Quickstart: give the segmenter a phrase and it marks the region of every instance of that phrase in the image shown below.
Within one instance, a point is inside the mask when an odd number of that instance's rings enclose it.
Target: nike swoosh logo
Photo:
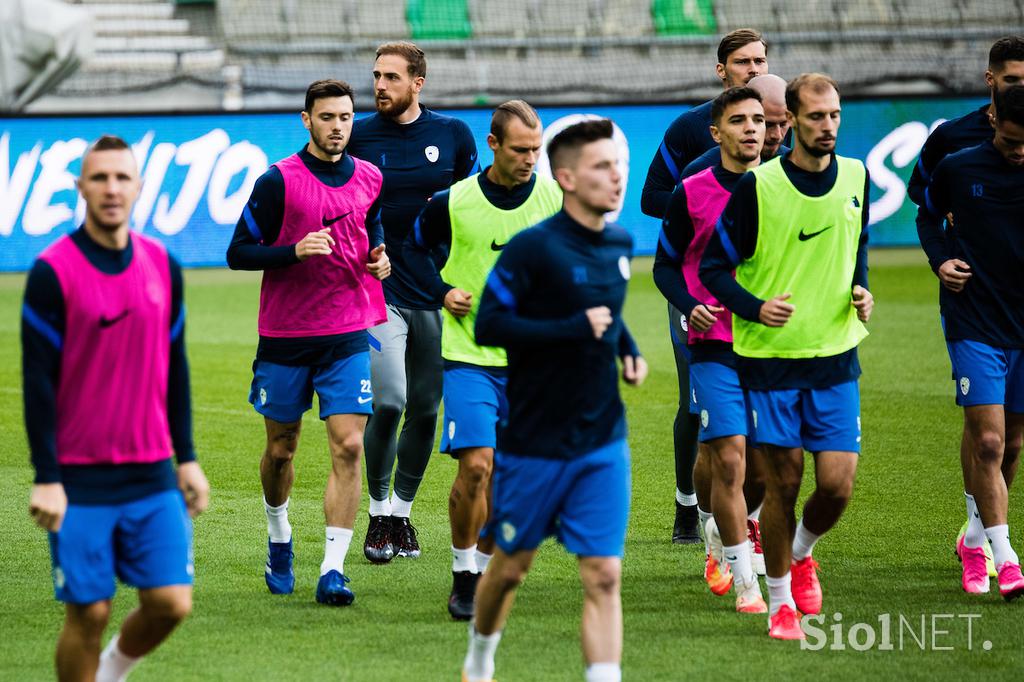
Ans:
[[[327,227],[347,216],[353,212],[351,211],[331,219],[326,218],[328,217],[322,217],[322,226]]]
[[[507,244],[499,244],[494,240],[492,240],[490,247],[492,251],[500,251],[505,248]]]
[[[372,396],[370,396],[365,398],[361,397],[357,398],[357,402],[360,404],[364,404],[369,402],[372,400]]]
[[[806,233],[802,228],[797,238],[801,241],[806,241],[814,237],[819,235],[833,227],[831,225],[818,231],[810,233]]]
[[[116,316],[112,318],[108,318],[101,316],[99,322],[100,328],[107,328],[115,324],[126,317],[130,311],[126,309]]]

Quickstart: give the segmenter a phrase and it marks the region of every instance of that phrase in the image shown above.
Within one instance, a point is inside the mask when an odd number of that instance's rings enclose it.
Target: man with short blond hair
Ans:
[[[418,282],[423,290],[444,301],[442,341],[444,364],[444,411],[441,450],[458,460],[458,472],[450,491],[449,504],[453,560],[452,564],[453,584],[447,608],[454,619],[465,620],[472,617],[475,587],[493,552],[494,538],[478,537],[489,515],[490,482],[497,432],[508,418],[506,397],[507,361],[504,349],[479,345],[472,333],[485,280],[503,248],[516,233],[557,213],[563,196],[555,180],[534,173],[541,148],[543,127],[535,110],[523,100],[512,100],[495,108],[487,141],[495,157],[492,166],[434,195],[417,220],[405,249],[414,272],[431,274]],[[439,273],[429,255],[440,246],[448,249],[449,257]]]
[[[106,134],[87,148],[77,185],[86,206],[85,222],[77,231],[58,239],[43,251],[28,275],[22,318],[22,339],[25,418],[35,476],[29,507],[36,524],[49,531],[55,596],[65,604],[65,620],[55,653],[58,679],[122,681],[141,658],[160,645],[192,610],[193,559],[191,519],[206,508],[210,489],[193,449],[189,378],[184,336],[183,278],[180,266],[159,242],[130,231],[130,214],[141,186],[136,161],[126,141]],[[138,607],[130,612],[101,654],[102,635],[109,621],[118,579],[138,589]]]

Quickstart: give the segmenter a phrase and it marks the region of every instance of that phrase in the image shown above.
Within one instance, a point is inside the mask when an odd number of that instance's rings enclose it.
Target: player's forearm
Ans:
[[[179,464],[195,460],[192,426],[192,417],[189,369],[183,334],[180,339],[172,343],[168,377],[167,412],[169,429],[176,460]]]
[[[926,206],[921,206],[918,210],[916,221],[917,230],[919,241],[928,259],[932,271],[937,272],[942,263],[949,259],[945,233],[942,224],[942,219],[932,214]]]
[[[761,306],[764,302],[745,289],[737,282],[733,273],[735,265],[726,254],[717,236],[713,235],[704,253],[699,270],[699,278],[711,294],[717,298],[720,304],[742,318],[751,321],[758,321]]]
[[[624,357],[629,356],[636,357],[640,357],[640,352],[634,338],[630,332],[627,325],[623,322],[618,341],[618,353],[619,357]]]
[[[227,263],[230,269],[256,271],[286,267],[300,262],[296,254],[294,245],[272,246],[266,246],[256,241],[244,220],[240,219],[226,254]]]
[[[408,271],[412,276],[418,286],[435,300],[442,300],[452,286],[443,281],[431,252],[428,247],[421,244],[414,236],[414,230],[410,232],[403,243],[402,252]]]
[[[657,288],[666,299],[670,303],[688,317],[694,307],[700,303],[697,299],[690,294],[686,286],[685,280],[678,265],[667,257],[663,258],[658,255],[655,260],[653,272],[653,278]],[[659,254],[663,253],[659,246]]]
[[[24,415],[32,465],[35,471],[34,483],[60,482],[61,478],[56,449],[56,387],[59,375],[60,355],[58,350],[49,346],[37,333],[31,330],[22,330],[23,362],[23,391]]]
[[[522,317],[509,310],[503,310],[487,305],[484,297],[478,312],[475,328],[476,342],[481,345],[502,347],[525,346],[536,346],[554,342],[584,340],[592,337],[592,329],[584,311],[567,318],[547,319],[537,319]]]

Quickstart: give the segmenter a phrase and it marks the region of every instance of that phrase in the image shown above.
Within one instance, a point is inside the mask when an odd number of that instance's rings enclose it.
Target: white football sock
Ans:
[[[264,503],[268,525],[268,534],[271,542],[276,543],[288,543],[291,539],[292,530],[288,519],[288,513],[289,500],[276,507],[269,505],[264,497]]]
[[[483,574],[486,570],[489,563],[493,556],[493,554],[489,554],[482,552],[477,549],[474,553],[474,559],[478,573]]]
[[[336,527],[326,527],[325,534],[325,548],[324,559],[320,568],[320,576],[324,575],[331,570],[335,570],[344,575],[344,562],[353,534],[353,530]]]
[[[695,506],[697,503],[697,498],[695,493],[685,493],[676,487],[675,496],[676,502],[681,505],[688,506]]]
[[[967,528],[965,532],[964,541],[965,546],[975,548],[983,546],[986,538],[986,533],[984,527],[980,518],[980,514],[974,496],[964,491],[967,510],[968,521]]]
[[[737,545],[723,547],[723,553],[724,557],[731,569],[735,579],[739,580],[743,585],[749,585],[755,581],[751,563],[750,546],[749,541],[745,541]]]
[[[452,567],[453,572],[467,572],[478,573],[475,557],[476,549],[475,543],[473,546],[464,549],[452,547],[453,560]]]
[[[494,655],[502,634],[500,630],[490,635],[482,635],[476,632],[475,627],[471,624],[469,630],[469,644],[463,667],[464,671],[469,682],[489,682],[493,679],[495,670]]]
[[[392,504],[389,499],[377,500],[371,496],[369,506],[369,516],[390,516],[392,513]]]
[[[410,518],[412,501],[406,501],[397,496],[397,494],[393,493],[390,500],[391,506],[390,515],[393,516],[405,518]]]
[[[118,646],[119,633],[115,633],[101,654],[98,669],[95,678],[96,682],[124,682],[127,678],[129,672],[137,665],[141,658],[133,658],[121,652]]]
[[[1019,564],[1019,557],[1010,545],[1008,524],[997,525],[985,529],[985,533],[990,543],[993,554],[993,560],[998,570],[1005,562],[1009,562]]]
[[[704,537],[705,545],[705,554],[710,554],[710,549],[709,542],[707,537],[706,528],[706,524],[708,519],[712,518],[712,514],[703,510],[698,506],[697,510],[700,524],[701,533]]]
[[[780,609],[782,605],[787,604],[795,611],[796,607],[792,596],[791,587],[791,573],[787,572],[784,576],[776,578],[769,576],[765,579],[769,594],[769,616],[773,615]]]
[[[621,665],[618,663],[593,663],[587,666],[585,673],[585,678],[586,682],[621,682]]]
[[[792,557],[794,561],[800,561],[811,555],[814,545],[821,536],[813,533],[806,529],[801,518],[797,526],[792,547]]]

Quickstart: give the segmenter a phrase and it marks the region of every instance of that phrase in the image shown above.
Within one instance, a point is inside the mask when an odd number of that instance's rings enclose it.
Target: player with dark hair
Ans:
[[[343,568],[360,499],[363,434],[372,399],[367,330],[385,319],[384,299],[380,283],[391,271],[378,215],[382,174],[372,165],[345,153],[354,121],[352,89],[342,81],[322,80],[309,85],[301,119],[311,138],[301,151],[274,164],[258,180],[239,220],[226,257],[231,269],[263,270],[259,316],[259,339],[249,400],[265,421],[267,444],[259,465],[269,536],[265,580],[272,594],[290,594],[294,588],[292,533],[287,511],[295,474],[293,459],[298,446],[302,415],[311,407],[314,390],[319,398],[319,415],[327,427],[331,466],[324,497],[325,547],[316,594],[317,602],[341,607],[355,600]]]
[[[864,326],[873,308],[873,298],[867,288],[868,175],[863,163],[834,154],[842,110],[837,83],[824,74],[808,73],[789,81],[786,92],[787,111],[795,134],[793,151],[751,170],[738,182],[704,253],[699,272],[702,283],[733,315],[733,342],[739,376],[748,393],[755,441],[764,449],[770,472],[761,519],[769,596],[769,636],[781,639],[804,639],[799,614],[818,614],[823,598],[812,553],[815,542],[839,520],[851,496],[861,444],[857,344],[868,334]],[[798,523],[794,511],[802,481],[805,449],[814,455],[816,488],[805,504]]]
[[[994,42],[989,52],[985,81],[990,91],[990,100],[980,108],[956,119],[944,122],[931,133],[925,143],[908,184],[908,195],[920,207],[925,207],[924,192],[938,163],[949,154],[987,142],[992,138],[991,115],[994,111],[995,98],[998,93],[1016,85],[1024,84],[1024,36],[1006,36]],[[994,578],[997,573],[990,546],[984,536],[970,482],[964,478],[964,489],[967,517],[957,536],[954,550],[959,558],[959,549],[970,525],[973,543],[980,538],[986,557],[987,571]],[[964,264],[951,261],[936,272],[943,286],[954,285],[963,281],[966,271],[961,272],[958,268]],[[1003,474],[1007,488],[1011,485],[1016,472],[1016,457],[1005,457]],[[966,442],[961,441],[961,468],[966,471],[971,461]],[[930,227],[918,225],[919,235]],[[919,217],[928,215],[919,211]]]
[[[419,282],[421,289],[444,301],[442,347],[444,362],[444,416],[440,449],[458,460],[458,470],[449,498],[453,561],[453,584],[448,603],[449,613],[458,620],[471,618],[476,585],[493,553],[494,537],[479,537],[490,512],[488,503],[496,433],[508,417],[506,399],[507,361],[504,349],[478,345],[473,332],[479,301],[488,274],[510,237],[559,211],[563,195],[555,181],[534,173],[541,148],[543,127],[535,109],[520,99],[504,103],[495,109],[487,142],[495,157],[492,166],[434,195],[421,214],[406,244],[407,261],[414,272],[433,274]],[[439,273],[429,254],[442,246],[450,252],[446,263]]]
[[[463,121],[436,113],[418,102],[428,69],[423,51],[411,42],[387,42],[378,47],[373,70],[376,113],[356,120],[348,152],[377,166],[384,178],[381,221],[393,271],[384,284],[388,320],[369,332],[374,411],[365,431],[365,457],[369,498],[369,524],[363,547],[365,556],[373,563],[387,563],[395,556],[414,558],[421,554],[416,531],[410,522],[411,506],[427,466],[433,446],[443,381],[441,350],[441,300],[418,288],[417,277],[405,259],[404,244],[415,220],[432,195],[480,170],[473,135]],[[434,271],[443,264],[445,254],[441,251],[433,253]],[[393,469],[394,489],[389,498]]]
[[[22,348],[25,419],[35,476],[29,507],[35,522],[49,532],[55,594],[65,605],[65,622],[57,642],[56,665],[58,679],[123,680],[140,659],[158,646],[191,611],[193,578],[192,527],[190,518],[206,509],[210,489],[193,450],[189,378],[184,336],[183,278],[180,266],[159,242],[130,231],[129,219],[141,186],[136,161],[128,144],[109,134],[98,139],[86,151],[77,185],[87,209],[83,226],[50,244],[34,263],[27,280],[22,317]],[[130,612],[101,654],[101,638],[110,618],[117,578],[138,589],[138,607]]]
[[[679,405],[674,423],[673,434],[676,488],[675,495],[675,519],[671,541],[680,544],[700,543],[698,525],[705,523],[711,513],[698,513],[698,497],[704,495],[694,487],[694,466],[697,459],[697,416],[689,414],[690,392],[688,359],[686,345],[686,322],[679,311],[669,304],[668,309],[670,335],[672,339],[679,386]],[[644,213],[660,220],[664,218],[672,192],[681,179],[681,172],[690,162],[715,145],[709,129],[711,124],[711,100],[683,113],[671,123],[649,167],[641,197],[641,208]],[[756,76],[767,72],[767,43],[757,30],[746,28],[733,31],[723,37],[718,45],[716,73],[725,88],[743,85]],[[700,500],[702,510],[710,509],[710,500]]]
[[[704,537],[718,541],[707,547],[705,578],[714,594],[724,595],[735,580],[737,612],[762,613],[767,611],[754,570],[752,541],[748,540],[748,506],[744,493],[748,436],[747,401],[736,371],[736,361],[732,349],[731,314],[699,283],[698,268],[702,254],[732,190],[745,171],[758,165],[765,134],[765,116],[759,93],[748,86],[728,89],[713,100],[711,133],[719,146],[719,163],[685,179],[674,191],[660,235],[654,267],[654,281],[667,300],[688,319],[692,400],[700,418],[701,457],[708,460],[711,509],[715,517],[710,521]],[[762,494],[752,505],[760,506]]]
[[[624,381],[641,384],[648,370],[620,317],[630,275],[631,238],[625,230],[605,223],[605,214],[617,208],[622,190],[612,123],[605,119],[580,122],[559,132],[548,145],[551,168],[564,194],[562,211],[510,240],[488,278],[477,316],[477,343],[505,347],[508,355],[508,426],[499,432],[493,480],[493,512],[489,526],[498,541],[495,555],[479,584],[462,679],[472,682],[493,678],[494,654],[517,589],[528,572],[540,542],[554,534],[577,557],[584,591],[582,645],[589,681],[616,681],[621,678],[622,618],[620,594],[621,564],[630,500],[630,469],[624,410],[618,391],[616,356],[622,359]]]
[[[962,588],[969,593],[986,593],[990,588],[983,541],[990,542],[1001,595],[1008,601],[1024,595],[1024,577],[1008,535],[1008,491],[1017,468],[1024,431],[1024,289],[1020,275],[1024,272],[1024,85],[995,92],[991,122],[995,135],[988,141],[945,157],[934,169],[919,211],[918,223],[921,242],[933,270],[941,280],[940,309],[956,387],[956,402],[964,411],[963,447],[963,478],[970,493],[967,498],[970,518],[965,534],[957,541],[957,553],[962,562]],[[950,227],[943,231],[942,223],[950,215]]]

